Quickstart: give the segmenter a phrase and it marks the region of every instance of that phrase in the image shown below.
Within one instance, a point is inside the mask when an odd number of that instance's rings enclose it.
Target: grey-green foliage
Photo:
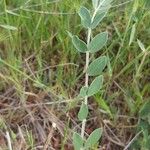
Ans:
[[[99,0],[92,0],[93,7],[95,10],[98,6],[99,2]]]
[[[107,32],[104,32],[97,34],[91,41],[88,46],[88,50],[90,53],[94,53],[100,50],[105,46],[108,39],[108,33]]]
[[[101,21],[105,16],[107,13],[108,12],[101,12],[99,11],[95,16],[92,23],[91,22],[91,27],[92,29],[96,28]]]
[[[90,85],[88,89],[87,96],[91,96],[97,93],[98,93],[98,91],[102,88],[103,82],[103,76],[101,75],[97,77],[96,77]]]
[[[87,140],[85,144],[86,149],[94,146],[99,140],[102,135],[102,129],[100,128],[96,129],[90,134],[90,135]]]
[[[88,50],[90,53],[94,53],[100,50],[105,46],[108,39],[108,34],[107,32],[104,32],[97,34],[91,41],[88,45],[82,40],[78,38],[80,37],[76,36],[72,36],[72,42],[74,46],[78,51],[82,53],[86,53]]]
[[[87,46],[85,42],[78,38],[78,36],[73,36],[72,38],[72,42],[75,47],[79,52],[84,53],[87,51]]]
[[[80,90],[79,97],[83,97],[87,96],[88,88],[89,87],[83,86]]]
[[[92,11],[88,10],[87,8],[82,6],[78,12],[79,15],[81,19],[81,23],[84,28],[88,30],[88,32],[91,31],[96,28],[106,15],[111,5],[112,0],[92,0],[93,7]],[[102,56],[92,61],[91,60],[90,65],[87,66],[86,74],[93,77],[96,76],[88,87],[86,86],[81,87],[80,91],[79,96],[86,99],[89,97],[94,95],[99,92],[103,85],[103,71],[104,69],[107,65],[108,61],[107,56]],[[106,44],[106,43],[108,39],[108,33],[107,31],[96,34],[92,39],[88,40],[87,41],[87,43],[82,40],[77,36],[73,36],[73,35],[69,33],[69,35],[71,35],[73,45],[77,50],[79,52],[88,54],[94,54],[100,50],[102,50]],[[94,146],[99,140],[102,134],[102,129],[96,129],[88,138],[88,139],[84,141],[81,136],[76,133],[74,133],[73,140],[74,148],[80,150],[81,148],[84,149],[88,149]],[[78,118],[81,122],[82,121],[86,119],[88,115],[88,106],[86,103],[82,103],[78,114]],[[89,39],[90,36],[88,35],[85,39]]]
[[[103,82],[103,76],[101,75],[97,77],[96,77],[89,86],[90,87],[87,87],[83,86],[80,91],[79,97],[83,97],[87,96],[88,97],[92,96],[97,93],[98,93],[101,88],[102,88]]]
[[[78,13],[81,19],[81,21],[82,25],[86,28],[89,28],[91,24],[91,18],[90,11],[85,7],[81,7]]]
[[[84,140],[78,133],[74,132],[73,137],[73,143],[75,150],[88,150],[88,149],[93,147],[93,146],[97,144],[102,135],[103,130],[100,128],[96,129],[89,135],[89,136],[87,140]]]
[[[88,112],[88,106],[84,103],[82,103],[82,104],[79,111],[78,116],[79,120],[82,121],[86,118],[87,118]]]
[[[78,133],[74,132],[73,137],[73,143],[75,150],[81,150],[83,147],[84,141],[80,135]]]
[[[89,66],[89,67],[87,71],[89,76],[95,76],[100,75],[103,71],[107,64],[108,59],[107,58],[106,56],[102,56],[98,58],[93,61]]]
[[[82,22],[83,27],[87,28],[91,28],[92,29],[96,28],[99,23],[100,23],[107,13],[109,9],[111,6],[111,4],[112,0],[92,0],[94,10],[96,10],[96,12],[95,16],[91,16],[91,12],[85,7],[82,6],[79,11],[78,13],[81,19],[81,24]]]

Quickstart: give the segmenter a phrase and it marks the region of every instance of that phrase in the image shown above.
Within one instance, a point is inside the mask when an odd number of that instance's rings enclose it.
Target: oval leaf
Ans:
[[[88,114],[88,106],[85,104],[83,102],[80,108],[80,110],[78,114],[78,118],[81,122],[82,121],[87,118]]]
[[[97,91],[98,93],[101,88],[102,88],[103,82],[103,76],[102,75],[97,77],[96,77],[89,87],[88,90],[88,96],[91,96],[97,93]]]
[[[72,42],[74,46],[79,52],[84,53],[87,51],[87,47],[85,42],[79,39],[78,36],[73,36],[72,38]]]
[[[108,39],[108,33],[107,32],[103,32],[99,34],[94,37],[90,43],[88,47],[89,52],[94,53],[103,48],[105,45]]]
[[[86,28],[89,28],[91,24],[91,16],[89,10],[85,7],[81,7],[78,13],[81,19],[81,21],[82,25]]]
[[[106,15],[107,12],[101,12],[103,13],[99,12],[98,12],[94,18],[92,24],[91,22],[91,27],[92,29],[96,28],[98,24],[99,24]]]
[[[87,96],[88,87],[85,87],[85,86],[81,88],[80,91],[79,97],[83,97]]]
[[[108,60],[106,56],[101,56],[103,57],[100,57],[94,60],[89,66],[87,71],[89,76],[96,76],[101,74],[105,67],[106,67],[107,63]]]
[[[94,146],[100,139],[102,135],[102,130],[103,129],[100,128],[96,129],[91,133],[86,142],[85,145],[86,148],[90,148]]]
[[[74,132],[73,137],[73,145],[75,150],[79,150],[83,148],[83,146],[84,142],[82,138],[78,133]]]

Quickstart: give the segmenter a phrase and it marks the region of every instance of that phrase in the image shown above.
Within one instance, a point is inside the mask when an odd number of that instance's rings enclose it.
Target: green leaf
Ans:
[[[94,53],[98,51],[104,47],[108,39],[108,33],[107,32],[104,32],[100,33],[94,37],[88,46],[88,48],[89,52]]]
[[[131,34],[130,34],[129,47],[131,45],[134,39],[136,29],[136,25],[135,23],[132,27]]]
[[[99,0],[92,0],[93,7],[95,10],[98,6],[98,4]]]
[[[145,142],[145,146],[147,150],[149,150],[150,148],[150,135],[149,135]]]
[[[110,116],[112,118],[113,118],[113,114],[112,114],[109,106],[108,106],[106,102],[102,97],[99,97],[95,99],[99,106],[100,107],[106,111]]]
[[[149,114],[150,116],[150,101],[149,101],[145,103],[142,107],[140,111],[140,117],[143,118],[148,117]]]
[[[100,8],[99,7],[99,11],[104,12],[108,11],[111,7],[111,2],[114,0],[104,0]],[[101,3],[101,2],[100,1],[100,3]]]
[[[106,66],[108,61],[107,57],[105,56],[101,56],[103,57],[100,57],[94,60],[89,66],[87,70],[89,76],[95,76],[100,75]]]
[[[0,27],[4,28],[8,30],[18,30],[16,27],[8,25],[0,25]]]
[[[150,132],[150,125],[146,120],[142,119],[141,118],[138,124],[138,128],[140,129],[140,127],[143,131],[146,130],[144,131],[149,130]]]
[[[137,39],[138,44],[140,48],[143,52],[146,51],[144,44],[139,40]]]
[[[148,9],[150,8],[150,1],[148,0],[144,0],[144,4],[147,10]]]
[[[92,24],[91,22],[91,27],[92,29],[96,28],[98,24],[102,21],[102,19],[106,16],[107,12],[98,12],[94,18]]]
[[[105,5],[105,7],[109,5],[110,5],[113,0],[104,0],[103,5],[102,3],[103,8]]]
[[[85,145],[86,148],[90,148],[94,146],[100,139],[102,135],[102,130],[103,129],[100,128],[96,129],[91,133],[86,142]]]
[[[73,36],[72,38],[72,42],[74,46],[79,52],[84,53],[87,51],[87,47],[86,43],[78,38],[78,36]]]
[[[81,7],[78,13],[81,19],[81,21],[82,25],[86,28],[89,28],[91,24],[91,16],[89,10],[85,7]]]
[[[84,142],[82,138],[78,133],[74,132],[73,137],[73,145],[75,150],[79,150],[83,148],[83,146]]]
[[[85,87],[85,86],[81,88],[80,91],[79,97],[83,97],[87,96],[88,87]]]
[[[81,121],[82,121],[87,118],[88,114],[88,106],[86,104],[82,103],[82,104],[79,111],[78,115],[78,119]]]
[[[101,75],[97,77],[96,77],[89,87],[88,90],[88,96],[91,96],[99,92],[99,91],[102,87],[103,83],[103,76]]]

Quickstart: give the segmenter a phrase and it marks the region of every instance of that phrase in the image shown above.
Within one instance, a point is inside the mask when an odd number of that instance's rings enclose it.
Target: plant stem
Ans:
[[[82,122],[81,135],[82,138],[84,138],[84,134],[86,122],[86,120],[85,118]],[[89,65],[89,60],[90,56],[88,50],[86,53],[86,61],[85,70],[87,70]],[[87,71],[85,74],[85,86],[88,87],[89,77]],[[87,42],[87,46],[90,42],[91,34],[91,30],[89,27],[88,31]],[[89,97],[85,96],[85,99],[84,102],[86,106],[88,103],[88,98]]]
[[[96,15],[99,10],[100,6],[101,7],[105,0],[103,0],[94,11],[91,19],[91,21],[92,23]],[[82,138],[84,138],[85,128],[86,123],[86,119],[85,118],[82,122],[81,135]],[[85,71],[88,69],[90,56],[89,51],[87,51],[86,54],[86,60]],[[87,43],[88,46],[89,44],[91,39],[92,29],[90,28],[88,28]],[[89,77],[87,71],[85,74],[85,87],[88,87]],[[88,106],[88,96],[85,96],[84,102],[86,106],[87,104]]]

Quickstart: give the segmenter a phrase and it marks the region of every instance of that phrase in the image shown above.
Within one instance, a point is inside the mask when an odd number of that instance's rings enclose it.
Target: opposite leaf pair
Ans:
[[[89,87],[85,87],[85,86],[81,88],[80,92],[79,97],[85,97],[85,96],[89,97],[94,95],[99,92],[99,91],[102,87],[103,83],[103,76],[101,75],[97,77],[96,77],[90,85]]]
[[[86,7],[81,7],[80,11],[79,12],[79,17],[80,15],[82,25],[86,28],[91,28],[92,29],[96,28],[96,27],[101,21],[105,16],[107,12],[108,11],[98,11],[94,17],[94,18],[91,17],[90,12]]]
[[[92,147],[98,142],[102,135],[102,130],[103,129],[99,128],[95,130],[90,134],[90,135],[86,141],[77,133],[75,132],[73,136],[73,143],[75,150],[87,150]]]
[[[107,32],[104,32],[97,34],[91,41],[88,45],[83,41],[82,40],[77,37],[79,36],[72,36],[72,42],[74,46],[78,51],[82,53],[86,53],[88,50],[90,53],[94,53],[98,51],[104,47],[108,39],[108,34]]]
[[[108,11],[111,6],[111,4],[112,0],[92,0],[92,2],[94,10],[94,14],[92,17],[89,10],[85,7],[81,7],[81,8],[78,14],[79,14],[80,18],[81,18],[81,22],[83,26],[83,27],[93,29],[97,27],[97,26],[105,16],[106,15]]]

